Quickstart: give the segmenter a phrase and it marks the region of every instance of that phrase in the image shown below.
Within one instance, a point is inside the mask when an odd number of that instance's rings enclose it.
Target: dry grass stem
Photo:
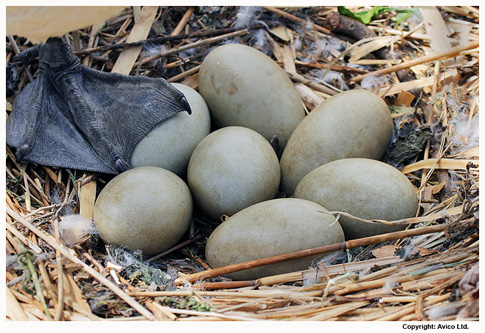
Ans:
[[[362,81],[366,77],[373,75],[374,76],[383,75],[396,72],[400,70],[415,66],[421,64],[438,60],[451,58],[456,56],[465,51],[479,47],[479,43],[480,42],[476,41],[464,46],[459,46],[452,49],[448,51],[438,52],[429,56],[425,56],[401,63],[401,64],[396,65],[369,73],[358,76],[352,79],[355,83]]]
[[[199,71],[206,56],[213,48],[229,43],[243,44],[262,51],[286,72],[299,94],[306,115],[326,100],[344,90],[363,89],[377,93],[390,108],[395,134],[383,161],[397,167],[416,187],[420,206],[414,216],[394,221],[366,219],[336,209],[321,213],[352,218],[362,223],[402,224],[403,230],[211,269],[205,255],[206,239],[222,221],[214,221],[197,208],[189,231],[171,248],[157,255],[147,256],[105,245],[91,224],[96,197],[111,179],[112,175],[18,162],[13,148],[6,146],[6,321],[98,321],[115,322],[155,320],[212,322],[237,321],[445,321],[467,320],[470,327],[479,321],[479,289],[477,272],[479,254],[479,6],[404,6],[373,18],[369,24],[360,24],[341,14],[336,6],[295,7],[167,6],[133,6],[106,22],[70,32],[66,35],[81,63],[95,70],[128,74],[132,76],[161,77],[199,90]],[[6,39],[6,65],[14,68],[18,78],[6,81],[16,85],[12,96],[6,98],[6,117],[17,110],[13,99],[39,74],[38,57],[27,64],[14,63],[15,55],[32,48],[33,42],[9,34]],[[244,281],[232,280],[225,274],[251,268],[335,251],[342,255],[324,258],[301,270]],[[86,218],[86,229],[72,241],[68,239],[64,222],[73,216]],[[420,13],[398,23],[397,13],[409,8]],[[345,6],[351,11],[360,12],[373,6]],[[395,153],[402,159],[394,162],[390,156]]]

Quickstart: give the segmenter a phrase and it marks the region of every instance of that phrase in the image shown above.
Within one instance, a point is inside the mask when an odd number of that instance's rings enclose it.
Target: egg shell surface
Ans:
[[[250,128],[261,134],[269,141],[277,135],[281,149],[285,146],[291,134],[305,116],[303,105],[296,89],[286,73],[270,58],[263,53],[249,46],[237,44],[227,44],[216,48],[208,54],[202,63],[199,73],[199,90],[209,107],[213,122],[217,128],[229,126],[240,126]]]
[[[188,162],[192,153],[199,142],[210,133],[211,124],[209,111],[207,105],[201,95],[192,88],[182,84],[174,83],[172,85],[184,94],[191,108],[192,112],[190,115],[186,112],[180,112],[159,124],[140,141],[135,148],[130,160],[131,167],[150,166],[154,166],[166,169],[175,173],[179,176],[183,177],[186,173]]]
[[[371,159],[355,158],[334,161],[319,167],[306,175],[298,185],[294,194],[295,197],[310,200],[324,206],[330,211],[338,211],[348,213],[359,218],[368,220],[375,219],[390,221],[414,217],[418,208],[418,199],[416,190],[408,178],[397,169],[385,163]],[[402,230],[407,225],[397,225],[393,226],[377,223],[367,223],[342,215],[339,220],[345,233],[346,239],[353,239]]]
[[[212,219],[219,220],[222,215],[231,215],[245,208],[261,201],[273,199],[278,189],[280,180],[280,170],[278,158],[270,144],[259,134],[251,129],[235,126],[230,126],[215,131],[202,140],[195,150],[190,159],[187,174],[187,181],[195,200],[202,210]]]
[[[189,227],[192,217],[193,205],[190,191],[185,182],[172,172],[156,167],[139,167],[124,172],[113,178],[101,191],[95,203],[94,214],[94,221],[104,242],[110,244],[126,247],[131,250],[140,249],[146,254],[152,255],[168,249],[179,241]]]
[[[319,166],[339,159],[357,157],[376,159],[381,159],[391,139],[393,124],[389,108],[385,102],[374,93],[363,90],[351,90],[333,96],[319,105],[304,119],[293,133],[284,151],[280,162],[282,175],[281,190],[288,193],[293,193],[300,180],[311,171]]]
[[[307,200],[292,198],[284,198],[265,201],[246,208],[231,217],[216,228],[210,236],[206,245],[206,257],[211,267],[216,268],[239,263],[292,252],[343,242],[344,238],[343,230],[334,215],[322,213],[326,208]],[[314,262],[329,254],[321,254],[253,268],[227,274],[231,279],[240,280],[248,280],[305,269]]]

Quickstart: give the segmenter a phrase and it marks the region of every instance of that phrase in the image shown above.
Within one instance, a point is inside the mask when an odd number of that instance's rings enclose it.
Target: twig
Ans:
[[[171,35],[172,36],[178,35],[182,31],[189,20],[191,16],[194,12],[195,8],[196,7],[192,6],[186,12],[178,24],[172,32]]]
[[[158,302],[150,301],[146,301],[145,303],[146,307],[154,313],[158,320],[162,321],[165,320],[173,320],[173,321],[177,320],[177,316],[176,316],[164,307],[159,304]]]
[[[366,74],[370,72],[368,71],[360,68],[348,67],[350,66],[333,65],[331,70],[342,72],[351,73],[362,74]],[[330,66],[329,64],[325,64],[313,62],[310,63],[297,60],[295,60],[295,65],[298,66],[315,68],[324,69],[328,68]],[[283,64],[280,62],[278,62],[279,65]]]
[[[196,47],[213,43],[223,40],[223,39],[235,37],[239,35],[247,34],[249,29],[243,29],[231,33],[211,38],[202,40],[175,48],[171,49],[141,60],[141,64],[145,64],[158,59],[164,57],[183,51]],[[138,66],[140,61],[135,63],[134,67]]]
[[[17,45],[15,40],[12,35],[8,35],[7,37],[12,46],[14,50],[15,54],[19,54],[20,52],[20,51]],[[30,68],[25,68],[25,72],[30,82],[34,81],[33,80],[33,77],[29,69]]]
[[[30,194],[28,184],[29,182],[45,199],[50,200],[41,188],[38,187],[34,180],[29,176],[25,170],[25,169],[27,165],[21,165],[16,161],[16,157],[15,156],[11,151],[10,149],[7,149],[7,153],[10,158],[14,164],[20,171],[24,180],[25,184],[26,196],[26,201],[27,199],[27,193],[29,193],[30,198]],[[29,211],[32,209],[28,209]]]
[[[424,222],[429,222],[447,216],[457,215],[462,213],[464,209],[464,205],[455,207],[430,215],[425,216],[408,218],[399,220],[391,221],[381,220],[375,219],[369,220],[361,218],[345,212],[337,211],[318,211],[325,214],[335,215],[338,214],[363,222],[368,223],[379,223],[387,225],[395,225],[414,224]]]
[[[64,277],[62,260],[62,256],[60,252],[56,251],[57,272],[58,280],[58,306],[55,313],[55,320],[58,321],[61,319],[64,306]],[[60,244],[59,224],[57,218],[55,218],[54,221],[55,240]]]
[[[198,72],[201,66],[201,64],[190,69],[172,77],[167,80],[169,82],[176,82],[186,77],[194,74]]]
[[[6,222],[6,229],[10,232],[16,237],[23,243],[30,247],[31,250],[37,254],[39,254],[43,252],[41,248],[34,243],[29,239],[23,235],[12,225],[7,221]]]
[[[192,274],[177,278],[174,282],[177,286],[187,282],[193,282],[242,270],[274,263],[320,254],[349,249],[361,246],[365,246],[386,241],[395,240],[403,238],[432,233],[439,232],[446,230],[448,226],[444,224],[433,226],[425,227],[402,231],[395,232],[374,236],[351,240],[345,242],[304,250],[294,252],[250,261],[231,265],[201,272]],[[468,224],[459,223],[453,226],[457,228],[468,227]]]
[[[159,7],[153,6],[143,6],[128,37],[128,41],[132,42],[141,40],[146,38],[150,30]],[[138,63],[135,63],[142,48],[140,45],[135,47],[126,47],[122,52],[116,61],[111,71],[111,72],[124,74],[128,75],[132,69],[137,67]]]
[[[160,44],[168,42],[177,41],[183,40],[191,38],[206,38],[213,37],[230,33],[237,31],[238,30],[232,27],[231,28],[227,28],[215,30],[204,30],[189,34],[183,34],[171,36],[163,37],[158,37],[142,40],[137,42],[127,43],[116,43],[118,44],[100,46],[93,48],[76,51],[73,53],[77,55],[83,54],[111,50],[123,48],[126,46],[137,46],[149,44]],[[248,30],[261,29],[266,27],[262,24],[257,23],[248,27]]]
[[[230,289],[240,288],[247,287],[259,287],[258,280],[249,280],[247,281],[235,281],[217,282],[213,282],[199,283],[194,285],[193,287],[196,288],[200,288],[204,290]]]
[[[41,207],[36,210],[31,212],[28,214],[24,216],[24,218],[28,218],[35,215],[41,211],[47,210],[53,208],[61,208],[65,206],[66,204],[67,203],[61,203],[57,204],[54,204],[46,206]],[[51,212],[43,215],[42,214],[42,218],[55,213]],[[68,202],[67,204],[71,204],[73,202]]]
[[[327,34],[331,34],[330,30],[327,29],[312,22],[298,17],[294,15],[288,13],[284,11],[271,6],[263,6],[263,8],[267,10],[277,14],[290,20],[298,23],[305,24],[310,23],[314,29],[323,33]]]
[[[327,97],[325,98],[327,98],[334,95],[338,93],[338,91],[334,90],[316,82],[312,81],[297,73],[294,73],[286,72],[287,74],[293,81],[305,84],[307,86],[315,90],[324,93]]]
[[[259,290],[240,290],[238,291],[199,291],[196,293],[200,296],[215,297],[244,298],[264,298],[269,295],[263,291]],[[128,291],[128,294],[135,297],[166,297],[164,296],[173,297],[177,296],[184,297],[191,296],[195,292],[188,290],[177,290],[173,291]],[[292,293],[287,291],[283,291],[279,294],[271,293],[272,295],[276,295],[283,296]]]
[[[75,264],[79,265],[93,277],[102,283],[146,318],[153,321],[155,318],[152,313],[145,308],[113,283],[100,274],[94,269],[86,264],[74,255],[65,247],[57,243],[53,237],[45,233],[24,219],[10,208],[6,206],[6,212],[14,219],[21,223],[30,230],[45,241],[49,245],[59,252]]]
[[[387,74],[395,72],[399,70],[408,68],[425,63],[448,58],[453,57],[459,54],[464,51],[475,48],[479,47],[479,43],[480,42],[476,41],[464,46],[459,46],[452,49],[448,51],[440,52],[426,56],[421,57],[417,58],[386,68],[382,69],[355,77],[351,80],[356,83],[362,81],[363,79],[372,75],[378,76]]]
[[[406,305],[400,310],[398,312],[392,313],[386,316],[383,316],[377,319],[379,321],[394,321],[399,319],[405,315],[413,312],[415,304],[411,302],[411,304]],[[429,305],[434,304],[445,300],[448,299],[451,293],[447,293],[439,296],[431,300],[426,304]]]
[[[189,310],[172,308],[168,308],[166,309],[174,314],[190,315],[194,315],[200,317],[207,317],[205,316],[219,318],[227,320],[231,320],[242,321],[240,320],[248,321],[257,320],[252,318],[243,316],[229,315],[213,312],[203,312],[201,311]]]
[[[364,261],[355,262],[325,266],[322,268],[318,267],[300,271],[275,275],[261,278],[256,280],[242,281],[218,282],[210,282],[193,284],[193,287],[198,288],[203,288],[204,290],[223,289],[247,287],[253,287],[266,286],[291,282],[299,281],[307,279],[321,279],[323,275],[326,277],[349,272],[353,272],[377,265],[383,265],[394,264],[403,260],[398,257],[386,257],[388,258],[375,259],[371,259]]]

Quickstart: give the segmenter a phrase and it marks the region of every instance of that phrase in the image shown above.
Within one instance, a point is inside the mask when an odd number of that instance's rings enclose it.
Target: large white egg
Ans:
[[[298,185],[294,193],[294,197],[310,200],[324,206],[331,211],[338,211],[347,213],[365,220],[377,219],[391,221],[413,217],[416,215],[418,207],[418,199],[416,190],[407,177],[395,168],[385,163],[375,160],[359,158],[351,158],[334,161],[317,168],[304,177]],[[339,220],[345,233],[347,239],[360,238],[404,229],[407,225],[390,225],[364,222],[342,215]]]
[[[217,220],[223,215],[231,215],[255,203],[274,198],[279,186],[280,178],[280,169],[278,159],[271,145],[258,133],[248,128],[232,126],[217,130],[204,138],[196,148],[189,162],[187,174],[188,184],[195,200],[203,211],[210,217]]]
[[[173,172],[180,176],[184,176],[187,168],[188,162],[193,151],[197,145],[203,138],[209,134],[211,125],[209,110],[202,96],[193,89],[185,85],[176,83],[172,85],[182,92],[187,99],[192,111],[191,116],[186,112],[180,112],[159,124],[138,143],[133,152],[130,161],[132,167],[149,166],[155,166],[163,168]]]
[[[271,200],[259,203],[243,210],[234,215],[217,227],[210,236],[206,245],[206,257],[211,267],[216,268],[239,263],[292,252],[343,242],[344,234],[340,225],[335,216],[323,213],[327,209],[317,204],[306,200],[291,198]],[[329,254],[321,254],[253,268],[228,274],[230,278],[240,280],[253,279],[305,269],[320,258]]]
[[[283,153],[281,160],[282,181],[281,190],[288,193],[293,193],[300,180],[311,171],[319,166],[338,159],[358,157],[376,159],[381,159],[391,139],[393,124],[389,108],[385,102],[374,93],[362,90],[353,90],[337,94],[320,104],[304,119],[293,133]]]
[[[284,71],[270,58],[261,52],[249,46],[237,44],[227,44],[216,48],[207,55],[202,64],[199,73],[199,91],[208,104],[213,122],[217,127],[234,126],[240,126],[253,129],[270,141],[274,135],[278,136],[281,149],[285,146],[291,134],[305,116],[302,102],[293,84]]]
[[[176,244],[181,238],[189,227],[192,217],[193,205],[190,191],[185,182],[172,172],[156,167],[140,167],[126,171],[112,179],[101,191],[96,201],[94,211],[94,221],[104,242],[108,244],[112,244],[125,247],[133,250],[140,249],[147,254],[155,254],[165,250]]]

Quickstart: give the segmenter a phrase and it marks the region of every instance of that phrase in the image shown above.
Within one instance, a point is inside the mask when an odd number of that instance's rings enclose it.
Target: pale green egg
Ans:
[[[203,138],[209,134],[211,125],[209,110],[203,98],[193,89],[185,85],[176,83],[172,85],[185,95],[193,113],[189,115],[187,112],[180,112],[168,119],[162,122],[146,135],[136,146],[130,160],[131,167],[150,166],[154,166],[166,169],[175,173],[180,176],[185,176],[189,159],[193,151],[197,145]]]
[[[300,180],[311,171],[319,166],[338,159],[359,157],[364,158],[381,159],[391,139],[393,124],[389,108],[385,102],[374,93],[362,90],[352,90],[335,95],[317,106],[299,125],[290,138],[281,158],[281,169],[282,173],[281,188],[284,192],[293,193]]]
[[[417,214],[418,200],[417,191],[405,175],[395,168],[385,163],[371,159],[355,158],[334,161],[317,168],[304,177],[298,185],[294,193],[294,197],[310,200],[324,206],[329,210],[343,212],[362,219],[369,220],[375,219],[393,221],[413,217]],[[339,220],[345,233],[347,239],[360,238],[404,229],[407,225],[390,225],[364,222],[342,215]]]
[[[287,253],[344,242],[344,234],[340,225],[335,216],[325,213],[326,209],[320,205],[307,200],[292,198],[284,198],[265,201],[246,208],[231,217],[216,228],[208,239],[206,246],[206,257],[211,267],[216,268]],[[251,280],[266,276],[286,273],[305,269],[323,257],[331,254],[322,254],[290,260],[240,271],[226,275],[235,280]]]
[[[285,146],[291,134],[304,117],[305,113],[302,102],[292,82],[284,71],[270,58],[261,52],[249,46],[237,44],[227,44],[216,48],[207,55],[201,66],[198,78],[200,93],[208,104],[213,122],[217,128],[228,126],[240,126],[250,128],[261,134],[269,141],[277,135],[281,149]]]
[[[189,227],[192,217],[193,206],[191,194],[189,189],[183,180],[173,173],[164,169],[155,167],[140,167],[128,170],[112,179],[101,191],[96,201],[94,211],[94,221],[104,242],[110,244],[122,246],[132,250],[140,249],[146,254],[155,254],[165,250],[176,244],[181,238]]]
[[[232,126],[217,130],[202,140],[195,150],[189,162],[187,174],[188,184],[196,202],[207,215],[218,221],[222,215],[231,215],[253,204],[266,200],[273,199],[278,189],[280,180],[280,169],[278,159],[273,149],[263,136],[250,129],[236,126]]]

